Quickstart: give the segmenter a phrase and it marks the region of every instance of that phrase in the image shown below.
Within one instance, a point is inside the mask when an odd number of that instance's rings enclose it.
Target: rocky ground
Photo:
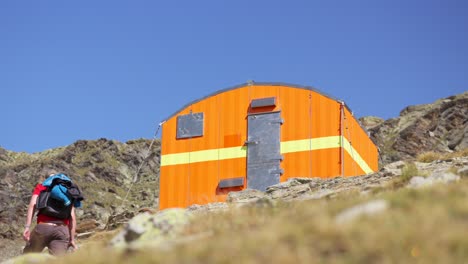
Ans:
[[[312,178],[293,178],[283,183],[268,187],[265,192],[254,190],[246,190],[238,192],[231,192],[228,196],[226,203],[214,203],[206,205],[193,205],[187,208],[191,212],[202,212],[219,210],[228,208],[233,205],[240,205],[254,203],[264,203],[271,204],[277,201],[283,202],[322,199],[331,199],[345,193],[351,193],[359,195],[365,195],[389,189],[397,189],[402,187],[417,188],[431,185],[437,183],[446,183],[455,182],[460,179],[460,175],[468,176],[468,156],[463,157],[450,158],[443,160],[436,160],[430,163],[416,162],[406,162],[400,161],[389,164],[383,167],[379,172],[363,176],[349,177],[340,177],[328,179]],[[412,173],[411,177],[404,175],[405,169],[414,165],[416,169]]]

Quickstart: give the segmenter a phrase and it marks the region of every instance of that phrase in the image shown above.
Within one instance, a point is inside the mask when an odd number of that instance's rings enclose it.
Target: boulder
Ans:
[[[468,166],[466,166],[464,167],[460,169],[459,169],[457,173],[461,176],[463,177],[467,177],[468,175]]]
[[[435,184],[436,183],[441,183],[446,184],[458,181],[460,178],[460,176],[454,174],[449,172],[435,172],[430,175],[431,176],[426,177],[420,176],[415,176],[411,178],[407,186],[409,188],[418,188],[431,186]]]
[[[345,224],[354,220],[364,215],[371,216],[384,211],[389,207],[387,200],[378,199],[380,200],[375,200],[360,204],[344,210],[338,214],[335,218],[335,223],[340,225]]]
[[[253,202],[259,199],[260,198],[265,197],[265,193],[261,191],[252,189],[245,189],[245,190],[237,192],[230,192],[227,197],[226,202],[231,203],[248,203]]]
[[[196,204],[192,205],[187,208],[187,211],[197,213],[206,213],[214,211],[221,211],[226,210],[229,208],[228,204],[220,202],[216,202],[218,203],[211,203],[204,205],[200,205]]]
[[[133,218],[127,223],[122,231],[115,237],[111,240],[110,245],[117,248],[124,248],[159,247],[163,247],[182,230],[184,226],[190,222],[192,216],[186,209],[176,208],[172,208],[161,211],[155,214],[151,214],[147,212],[138,215]]]
[[[398,161],[389,164],[384,167],[383,167],[381,171],[386,175],[390,175],[392,176],[399,175],[401,174],[401,170],[406,164],[406,163],[402,161]]]
[[[413,176],[410,180],[407,186],[409,188],[420,188],[426,186],[428,186],[432,184],[433,183],[425,178],[426,177],[420,176]]]
[[[363,127],[364,126],[367,129],[375,127],[383,123],[385,120],[381,118],[373,116],[366,116],[368,117],[363,117],[359,118],[359,121]]]

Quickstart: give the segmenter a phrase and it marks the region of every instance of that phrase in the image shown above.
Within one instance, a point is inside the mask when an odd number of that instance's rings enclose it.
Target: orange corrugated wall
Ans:
[[[362,175],[364,172],[353,162],[352,156],[359,154],[367,163],[370,167],[372,171],[378,171],[378,150],[374,143],[371,141],[365,131],[361,128],[359,124],[347,108],[344,108],[344,120],[343,124],[344,128],[343,134],[345,138],[349,141],[357,153],[348,153],[348,156],[345,160],[345,175],[349,176],[358,175]]]
[[[243,146],[247,136],[247,114],[253,112],[249,108],[251,100],[260,98],[271,97],[277,97],[277,106],[267,111],[280,111],[284,122],[281,128],[281,142],[341,135],[341,104],[337,101],[312,90],[281,85],[247,85],[241,87],[221,92],[191,104],[166,121],[162,127],[162,146],[161,155],[184,153],[193,153],[194,151],[209,150]],[[246,158],[239,158],[199,162],[184,164],[161,166],[160,175],[160,209],[175,207],[184,207],[194,204],[205,204],[211,202],[224,201],[228,192],[242,190],[246,186],[218,189],[219,180],[241,177],[246,177]],[[342,175],[341,154],[341,148],[331,148],[288,153],[283,154],[284,160],[280,163],[285,172],[280,178],[281,183],[292,177],[317,177],[328,178]],[[345,118],[343,135],[369,165],[373,171],[377,171],[377,149],[348,110],[344,108]],[[204,136],[187,139],[176,139],[176,128],[177,116],[191,113],[204,112]],[[352,155],[343,150],[344,164],[344,176],[360,175],[365,173],[354,160]]]

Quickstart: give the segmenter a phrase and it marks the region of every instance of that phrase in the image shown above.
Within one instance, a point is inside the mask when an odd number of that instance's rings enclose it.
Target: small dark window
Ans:
[[[177,139],[179,139],[195,137],[203,136],[204,126],[204,113],[192,113],[185,115],[181,115],[177,117]]]

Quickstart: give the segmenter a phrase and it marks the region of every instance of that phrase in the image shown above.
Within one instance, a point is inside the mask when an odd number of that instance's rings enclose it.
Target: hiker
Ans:
[[[23,238],[27,243],[22,253],[41,252],[47,246],[51,255],[61,255],[66,253],[70,246],[74,251],[77,247],[75,240],[76,218],[75,211],[75,207],[80,207],[83,197],[77,186],[64,174],[51,174],[46,180],[36,185],[34,190],[28,207],[27,216]],[[51,197],[55,188],[65,188],[56,182],[62,182],[66,183],[70,186],[76,188],[74,195],[69,195],[72,199],[73,203],[68,200],[61,201],[66,205],[53,208],[49,208],[50,203],[46,202],[47,208],[38,210],[37,219],[37,224],[31,232],[30,227],[34,216],[34,212],[39,208],[39,202],[38,198],[42,192],[49,191]],[[51,214],[48,210],[56,211],[60,210],[59,214]],[[55,199],[49,198],[50,201]]]

